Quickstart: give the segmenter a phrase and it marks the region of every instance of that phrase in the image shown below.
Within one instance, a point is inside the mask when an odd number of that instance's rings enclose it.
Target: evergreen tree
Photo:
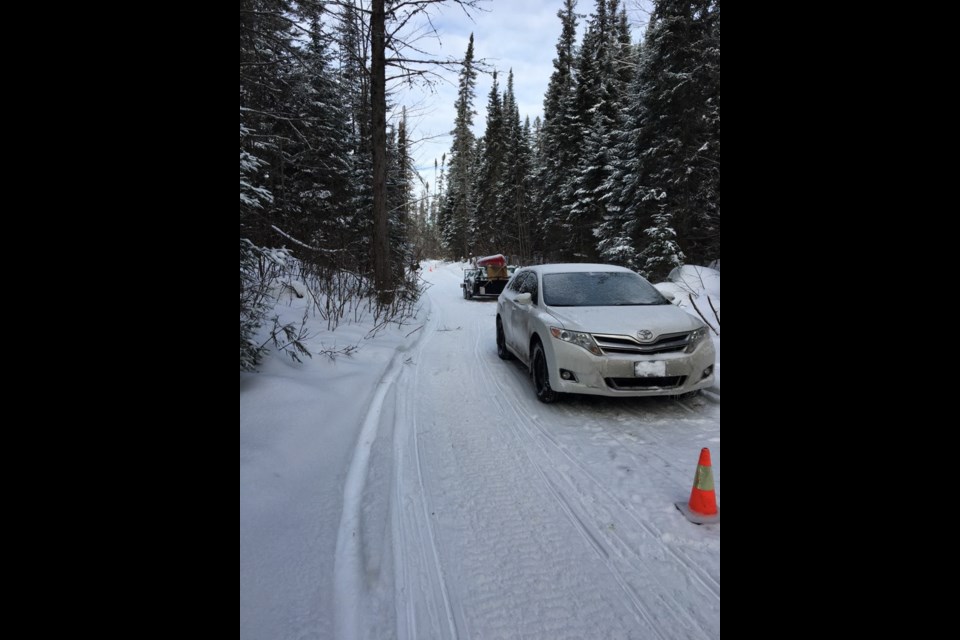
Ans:
[[[576,0],[564,0],[564,8],[556,13],[561,22],[561,34],[556,45],[557,56],[553,61],[554,69],[550,79],[544,101],[544,117],[538,141],[539,161],[536,181],[541,190],[539,217],[537,221],[533,251],[537,259],[550,261],[560,256],[559,247],[567,245],[568,236],[563,227],[563,188],[575,168],[578,151],[577,147],[580,119],[576,107],[576,81],[574,75],[576,56],[575,44],[577,23]]]
[[[693,3],[674,0],[657,0],[646,34],[626,114],[626,130],[618,146],[615,167],[607,184],[616,207],[610,209],[599,231],[602,257],[642,270],[649,278],[660,279],[679,261],[685,258],[701,264],[719,256],[719,1],[709,0]]]
[[[643,266],[638,262],[639,246],[643,245],[642,224],[649,221],[641,202],[648,190],[640,183],[640,157],[644,151],[641,145],[640,124],[646,120],[646,104],[642,95],[643,79],[642,65],[644,59],[638,53],[633,56],[633,76],[627,88],[621,118],[621,124],[612,139],[614,146],[611,168],[603,187],[607,194],[606,209],[597,228],[597,248],[601,260],[638,270]]]
[[[614,31],[611,44],[617,79],[621,92],[626,93],[635,76],[636,62],[636,49],[632,41],[631,33],[627,16],[625,5],[619,5],[618,0],[610,0],[609,7],[609,12],[614,23],[612,27]]]
[[[629,48],[629,33],[625,38],[617,19],[618,0],[597,0],[597,6],[584,40],[579,59],[578,109],[581,115],[582,138],[576,171],[565,187],[564,210],[570,235],[569,258],[590,262],[598,260],[598,240],[599,228],[607,215],[607,205],[610,195],[605,186],[612,169],[614,139],[621,127],[621,111],[626,92],[622,71],[624,61],[620,59]]]
[[[373,174],[372,159],[370,75],[367,69],[370,52],[370,47],[364,15],[348,2],[341,6],[337,40],[339,47],[340,66],[338,77],[346,95],[343,99],[349,130],[345,139],[350,148],[353,192],[351,199],[339,217],[341,246],[347,247],[354,262],[353,271],[366,275],[372,275],[374,250],[372,241],[374,232],[373,209]]]
[[[272,237],[270,230],[275,200],[274,187],[270,170],[278,150],[277,141],[273,133],[277,119],[288,116],[279,98],[285,91],[282,79],[289,71],[289,62],[286,56],[293,48],[289,21],[282,16],[291,9],[285,0],[240,0],[240,122],[241,188],[240,227],[241,237],[249,238],[256,245],[268,244]]]
[[[269,307],[270,284],[263,274],[272,269],[285,270],[290,253],[272,248],[295,245],[303,270],[314,272],[340,265],[349,243],[334,237],[341,227],[336,221],[353,192],[346,117],[339,105],[343,103],[342,89],[330,74],[330,36],[323,30],[319,12],[311,5],[294,4],[281,0],[242,0],[240,9],[241,203],[240,213],[241,277],[241,368],[254,367],[261,350],[249,344]]]
[[[396,143],[389,157],[390,172],[388,179],[388,193],[391,248],[395,258],[392,265],[398,282],[402,282],[405,269],[414,264],[416,250],[414,244],[419,229],[417,224],[418,208],[413,199],[413,190],[416,173],[413,160],[410,154],[406,107],[401,110],[401,117],[396,130]]]
[[[511,68],[508,78],[508,82],[503,101],[505,154],[503,176],[497,187],[497,201],[496,208],[502,220],[500,232],[502,249],[512,255],[519,256],[521,262],[529,262],[531,248],[530,227],[533,205],[533,195],[531,191],[531,179],[532,163],[530,145],[530,125],[528,117],[523,127],[520,125],[518,108],[514,92],[514,76]]]
[[[664,279],[674,267],[684,264],[684,256],[677,243],[671,214],[664,203],[657,203],[657,212],[652,215],[652,225],[643,231],[646,238],[646,244],[639,257],[638,261],[642,264],[641,270],[650,280],[657,281]]]
[[[397,153],[398,177],[397,181],[398,197],[404,219],[410,218],[414,207],[413,198],[413,191],[416,172],[414,166],[413,160],[410,154],[406,106],[403,107],[397,131]]]
[[[446,183],[446,191],[440,211],[440,230],[445,249],[452,258],[469,256],[471,252],[469,233],[470,217],[474,200],[473,187],[475,168],[475,138],[471,129],[473,122],[473,100],[475,96],[476,72],[473,65],[474,49],[474,39],[471,33],[459,76],[458,95],[455,105],[456,115]]]
[[[693,3],[676,0],[659,0],[655,5],[641,69],[641,96],[646,105],[645,117],[639,127],[639,142],[644,151],[640,158],[639,169],[642,183],[653,195],[644,199],[646,214],[651,218],[662,211],[669,211],[679,245],[689,259],[699,262],[715,257],[706,252],[719,250],[719,6],[715,1],[703,0]],[[659,225],[654,221],[645,230]]]
[[[542,149],[542,121],[540,116],[536,116],[531,126],[528,118],[525,127],[530,154],[528,191],[530,204],[526,221],[526,234],[527,242],[524,249],[521,253],[526,263],[534,262],[537,256],[543,256],[542,237],[540,230],[540,216],[541,212],[539,204],[544,199],[545,195],[540,179],[544,174],[543,166],[544,160]]]
[[[349,116],[343,107],[345,94],[331,70],[329,37],[324,36],[318,16],[311,20],[310,43],[300,55],[302,66],[291,77],[298,123],[290,129],[291,142],[287,144],[289,164],[287,186],[292,195],[289,200],[289,225],[286,230],[310,245],[325,249],[316,258],[328,266],[332,261],[343,265],[343,255],[329,261],[330,252],[346,249],[356,238],[345,238],[341,217],[347,211],[354,196],[354,183]]]
[[[487,254],[506,250],[502,246],[502,230],[505,222],[503,211],[497,207],[497,197],[504,168],[505,152],[505,119],[504,106],[501,101],[496,71],[494,71],[492,85],[488,98],[486,127],[482,141],[478,141],[476,157],[479,162],[475,187],[475,205],[473,209],[471,232],[476,244],[473,248],[480,254]]]
[[[393,282],[403,282],[405,269],[412,263],[412,247],[410,243],[410,221],[409,210],[411,206],[410,194],[409,170],[411,162],[407,149],[405,117],[400,120],[396,128],[388,129],[387,147],[386,201],[388,218],[388,234],[391,258],[390,265],[393,272]]]
[[[694,81],[699,88],[704,111],[703,116],[702,144],[695,150],[690,163],[699,176],[696,200],[700,207],[691,218],[691,223],[686,239],[687,252],[691,259],[701,264],[720,259],[720,1],[716,0],[704,7],[699,16],[704,23],[696,48],[699,60],[693,72]]]

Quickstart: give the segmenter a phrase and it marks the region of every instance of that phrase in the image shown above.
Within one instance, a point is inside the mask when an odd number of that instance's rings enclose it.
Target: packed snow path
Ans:
[[[283,640],[569,638],[708,639],[720,638],[720,525],[691,525],[673,505],[689,497],[700,449],[710,447],[717,495],[721,495],[719,392],[682,399],[612,399],[574,395],[550,406],[537,402],[527,370],[516,361],[500,361],[495,350],[496,300],[462,299],[460,265],[424,262],[423,275],[428,284],[417,322],[333,365],[317,359],[298,368],[276,357],[258,374],[241,376],[240,639]],[[334,338],[348,342],[349,327]]]
[[[429,281],[426,327],[411,351],[398,353],[369,412],[348,478],[337,548],[337,628],[339,637],[458,638],[720,638],[719,525],[699,527],[686,522],[672,504],[687,497],[701,446],[711,446],[719,485],[719,406],[696,396],[693,400],[572,398],[552,407],[537,402],[524,366],[497,358],[494,337],[495,301],[464,300],[459,294],[460,270],[448,264],[424,275]]]

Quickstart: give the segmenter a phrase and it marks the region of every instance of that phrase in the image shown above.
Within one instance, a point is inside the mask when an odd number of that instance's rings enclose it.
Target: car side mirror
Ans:
[[[532,303],[532,295],[528,292],[526,293],[522,293],[517,296],[515,300],[519,304],[527,305]]]
[[[671,302],[671,303],[675,301],[676,297],[674,293],[669,291],[663,291],[659,292],[669,301]]]

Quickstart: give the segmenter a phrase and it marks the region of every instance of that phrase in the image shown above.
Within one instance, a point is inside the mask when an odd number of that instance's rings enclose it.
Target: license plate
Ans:
[[[666,362],[662,361],[645,361],[643,362],[634,362],[634,375],[637,377],[666,377]]]

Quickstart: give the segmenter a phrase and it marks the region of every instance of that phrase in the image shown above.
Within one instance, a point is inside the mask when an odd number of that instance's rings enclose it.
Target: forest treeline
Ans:
[[[250,368],[258,357],[251,336],[265,322],[270,275],[292,268],[321,295],[367,295],[381,314],[401,313],[418,294],[414,267],[421,257],[452,258],[503,252],[522,264],[563,261],[616,263],[658,280],[678,264],[704,264],[720,256],[720,0],[654,0],[642,44],[633,42],[622,0],[596,0],[588,17],[578,13],[576,0],[558,0],[559,38],[541,119],[520,118],[512,70],[492,71],[474,57],[473,35],[461,59],[423,61],[404,30],[442,2],[476,10],[483,0],[342,0],[336,1],[240,0],[240,164],[241,368]],[[437,168],[437,184],[425,182],[414,168],[406,113],[390,99],[397,82],[424,80],[455,68],[459,78],[451,147]],[[494,72],[482,135],[473,134],[477,74]],[[586,19],[583,38],[577,42],[578,21]]]

